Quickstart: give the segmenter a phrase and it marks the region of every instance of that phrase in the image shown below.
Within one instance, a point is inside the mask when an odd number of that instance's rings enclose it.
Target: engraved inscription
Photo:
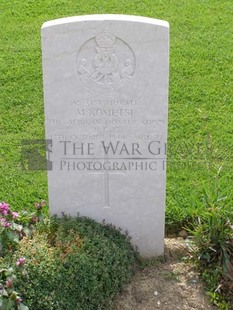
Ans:
[[[77,53],[76,62],[77,73],[84,85],[93,90],[100,92],[112,92],[122,87],[134,77],[136,62],[134,53],[130,46],[127,43],[110,33],[105,31],[92,38],[85,42]]]

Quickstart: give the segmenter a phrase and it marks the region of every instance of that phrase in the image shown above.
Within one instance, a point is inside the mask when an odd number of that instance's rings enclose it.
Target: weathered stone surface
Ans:
[[[42,40],[46,138],[51,140],[50,160],[52,164],[52,170],[48,171],[49,201],[51,214],[59,214],[63,212],[74,216],[78,213],[93,218],[98,221],[104,220],[128,231],[132,239],[133,244],[137,245],[141,254],[148,257],[162,254],[164,246],[164,228],[166,173],[165,161],[166,157],[168,82],[168,59],[169,27],[167,22],[143,17],[116,15],[91,15],[61,19],[45,23],[42,28]]]

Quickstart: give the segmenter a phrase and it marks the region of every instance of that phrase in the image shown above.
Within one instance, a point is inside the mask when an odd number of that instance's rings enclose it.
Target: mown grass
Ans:
[[[223,166],[218,188],[227,197],[226,204],[231,205],[233,193],[232,188],[233,180],[232,167],[233,144],[232,99],[233,95],[232,68],[233,52],[232,48],[233,34],[230,25],[232,21],[233,5],[232,0],[127,0],[123,1],[53,0],[17,0],[11,1],[1,0],[0,5],[0,124],[0,199],[9,202],[13,209],[31,208],[34,202],[43,199],[47,199],[47,181],[45,172],[37,171],[24,171],[21,167],[21,139],[44,139],[44,126],[40,29],[44,21],[68,16],[101,13],[114,13],[140,15],[167,20],[170,24],[170,69],[169,114],[168,163],[167,178],[167,223],[169,229],[178,229],[189,219],[201,214],[203,209],[203,188],[208,188],[220,166]]]

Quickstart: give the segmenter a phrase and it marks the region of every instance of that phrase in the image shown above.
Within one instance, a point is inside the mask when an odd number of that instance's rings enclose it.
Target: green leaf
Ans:
[[[43,214],[39,214],[38,217],[39,221],[42,222],[44,218]]]
[[[1,301],[0,310],[6,310],[7,308],[8,302],[8,298],[2,298]]]
[[[19,237],[18,233],[15,232],[11,230],[7,230],[9,231],[6,231],[6,234],[9,240],[17,243],[19,242]]]
[[[0,253],[3,249],[2,238],[0,236]]]
[[[21,232],[23,228],[23,226],[15,223],[12,223],[12,225],[13,229],[19,232]]]
[[[18,310],[29,310],[29,308],[25,305],[22,303],[20,303],[18,307]]]
[[[30,228],[26,227],[25,228],[24,226],[23,231],[27,237],[30,237],[32,234],[32,232]]]
[[[15,308],[15,301],[11,299],[9,299],[8,302],[6,310],[14,310]]]
[[[8,292],[4,289],[6,288],[3,288],[1,294],[3,297],[7,297],[8,298],[9,297]]]

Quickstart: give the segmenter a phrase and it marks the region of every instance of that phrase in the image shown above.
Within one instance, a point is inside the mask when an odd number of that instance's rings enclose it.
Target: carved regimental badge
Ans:
[[[84,43],[78,52],[76,59],[76,65],[79,78],[81,79],[85,86],[93,90],[101,92],[111,92],[124,86],[129,81],[132,79],[135,72],[135,56],[131,48],[127,43],[108,32],[102,32]]]

